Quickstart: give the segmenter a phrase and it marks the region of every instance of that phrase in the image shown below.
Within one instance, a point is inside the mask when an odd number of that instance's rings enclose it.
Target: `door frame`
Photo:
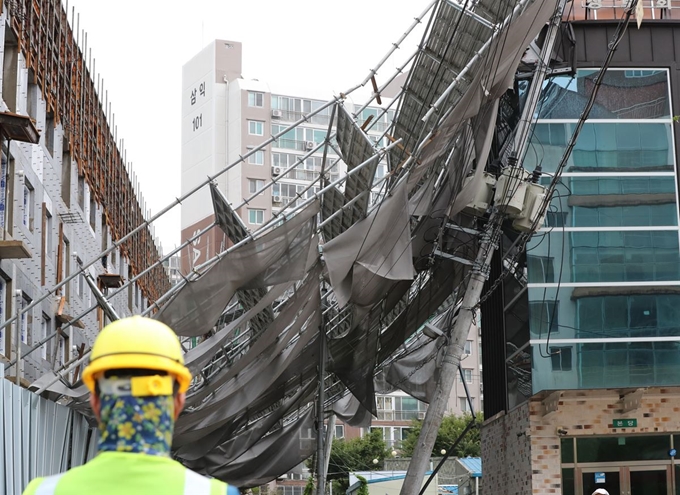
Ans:
[[[605,463],[597,465],[592,464],[575,466],[574,477],[576,495],[591,495],[583,493],[583,474],[602,472],[608,473],[615,472],[619,472],[619,481],[621,488],[621,495],[631,495],[630,478],[630,472],[649,471],[665,471],[667,482],[667,495],[674,495],[673,488],[674,463],[652,463],[655,461],[639,461],[637,462],[623,462]]]
[[[631,495],[630,476],[630,472],[651,471],[666,471],[667,487],[667,495],[672,495],[672,491],[673,485],[672,480],[673,470],[674,466],[672,464],[646,465],[633,464],[622,468],[622,472],[625,472],[624,481],[625,479],[625,492],[620,495]]]
[[[576,495],[591,495],[590,493],[586,494],[583,493],[583,474],[593,474],[597,472],[611,473],[615,472],[619,474],[619,482],[621,487],[624,487],[624,479],[623,466],[608,464],[594,466],[592,465],[583,467],[577,466],[575,469],[575,491]],[[622,488],[622,493],[619,495],[625,495]]]

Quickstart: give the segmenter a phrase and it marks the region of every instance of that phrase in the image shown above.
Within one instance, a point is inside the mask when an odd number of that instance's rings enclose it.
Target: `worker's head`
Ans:
[[[134,431],[163,430],[166,437],[171,436],[175,420],[184,406],[185,394],[191,380],[191,374],[184,365],[182,349],[175,333],[166,325],[155,320],[138,316],[116,320],[102,330],[94,343],[89,364],[83,371],[83,381],[91,392],[90,403],[105,435],[123,443],[134,436]],[[108,428],[110,422],[113,426]]]

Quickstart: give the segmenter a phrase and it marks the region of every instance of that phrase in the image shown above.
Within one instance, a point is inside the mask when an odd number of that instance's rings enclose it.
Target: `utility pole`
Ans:
[[[417,444],[399,495],[415,495],[419,493],[430,458],[446,408],[470,328],[474,320],[483,287],[488,277],[491,260],[497,248],[501,232],[501,226],[506,215],[505,211],[494,207],[484,232],[481,233],[479,247],[458,315],[445,351],[440,370],[440,376],[433,399],[427,410]],[[566,0],[559,0],[556,13],[551,20],[547,35],[542,49],[541,56],[530,87],[529,94],[521,119],[516,129],[515,151],[509,160],[508,167],[517,166],[517,151],[524,152],[529,134],[529,130],[541,92],[543,82],[548,71],[551,57]],[[505,186],[511,186],[511,179]]]

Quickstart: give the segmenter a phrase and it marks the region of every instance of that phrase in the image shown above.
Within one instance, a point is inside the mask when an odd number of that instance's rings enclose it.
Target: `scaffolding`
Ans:
[[[116,242],[55,286],[57,290],[118,246],[130,260],[134,275],[113,287],[111,293],[96,293],[97,302],[65,324],[65,329],[96,308],[109,309],[106,302],[137,281],[153,304],[143,313],[171,323],[196,315],[192,329],[174,326],[187,348],[191,339],[202,339],[185,354],[194,378],[188,394],[188,409],[178,420],[176,455],[188,465],[213,476],[250,485],[302,461],[293,455],[264,465],[257,457],[248,458],[254,445],[278,446],[314,424],[312,406],[316,400],[317,427],[348,389],[357,401],[345,416],[360,422],[376,412],[374,374],[424,346],[423,325],[434,316],[451,328],[479,249],[477,219],[463,212],[478,181],[487,164],[490,148],[474,142],[477,135],[493,133],[498,101],[513,76],[526,45],[506,46],[510,31],[528,7],[540,4],[529,0],[432,1],[361,83],[343,92],[253,148],[154,215],[145,215],[143,201],[125,160],[103,85],[95,80],[86,38],[57,0],[10,2],[10,19],[20,47],[41,88],[48,109],[67,131],[71,155],[99,203],[107,208],[106,220]],[[308,149],[293,165],[263,186],[265,190],[274,186],[308,157],[323,151],[322,171],[269,221],[251,233],[235,213],[261,193],[261,189],[235,206],[216,187],[216,179],[329,107],[332,111],[326,140]],[[153,222],[190,196],[209,187],[216,217],[215,221],[162,258],[149,230]],[[193,270],[172,289],[161,264],[213,227],[219,226],[232,245]],[[63,396],[74,409],[86,410],[86,390],[65,380],[70,370],[83,365],[91,350],[83,348],[76,360],[30,385],[35,391]],[[428,15],[427,27],[414,55],[387,77],[379,76],[386,62]],[[361,122],[358,115],[375,101],[382,109],[381,117],[395,104],[397,117],[381,134],[390,144],[367,137],[379,120]],[[241,280],[223,267],[248,251],[265,269]],[[223,452],[236,441],[247,460],[238,465],[254,472],[252,480],[236,479]],[[381,91],[405,70],[410,74],[399,96],[383,105]],[[322,440],[304,437],[294,451],[301,456],[324,452]],[[348,96],[370,83],[374,93],[361,107],[350,106]],[[347,174],[331,181],[330,149],[347,165]],[[218,302],[211,299],[217,291],[215,279],[234,288]],[[279,256],[265,262],[255,257],[273,246],[276,238]],[[431,368],[418,367],[391,385],[398,386]],[[376,178],[376,165],[386,160],[390,172],[383,178]],[[31,348],[29,354],[53,337],[53,333]],[[349,257],[348,268],[336,260]],[[540,22],[529,31],[538,34]]]

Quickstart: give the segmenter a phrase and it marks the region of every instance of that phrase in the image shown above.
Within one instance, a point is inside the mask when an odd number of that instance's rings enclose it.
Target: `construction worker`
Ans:
[[[83,372],[82,379],[91,392],[90,403],[99,423],[98,455],[86,464],[62,474],[33,480],[28,486],[24,495],[223,495],[239,495],[239,490],[217,480],[206,478],[188,469],[169,457],[175,421],[184,406],[186,392],[192,377],[184,362],[179,340],[171,329],[158,321],[137,316],[114,321],[104,328],[95,341],[88,366]]]

